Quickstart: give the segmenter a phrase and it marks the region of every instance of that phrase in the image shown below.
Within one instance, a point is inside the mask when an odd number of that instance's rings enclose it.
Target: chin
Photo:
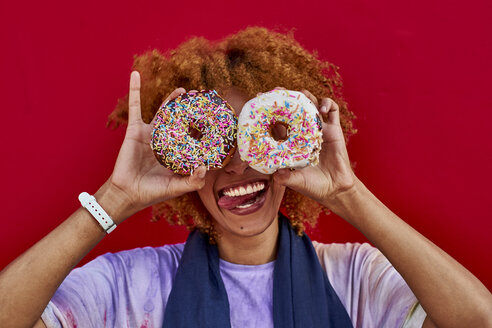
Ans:
[[[260,201],[249,207],[242,209],[233,209],[229,210],[225,209],[220,209],[220,213],[215,220],[217,231],[221,234],[227,233],[244,237],[251,237],[260,235],[268,229],[276,220],[283,194],[284,189],[282,187],[281,193],[274,192],[274,188],[269,188]]]
[[[276,220],[277,216],[277,211],[276,213],[266,216],[256,216],[250,220],[240,220],[243,222],[234,222],[234,227],[227,227],[231,229],[230,232],[238,236],[249,237],[260,235],[266,231]]]

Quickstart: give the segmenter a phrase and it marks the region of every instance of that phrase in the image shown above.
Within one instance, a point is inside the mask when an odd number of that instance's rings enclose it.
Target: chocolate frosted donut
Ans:
[[[209,170],[223,167],[227,164],[234,153],[236,145],[237,129],[237,118],[231,106],[213,90],[182,94],[173,100],[167,102],[157,111],[152,136],[151,147],[158,161],[167,168],[178,174],[187,175],[192,174],[194,170],[200,166],[206,166]]]

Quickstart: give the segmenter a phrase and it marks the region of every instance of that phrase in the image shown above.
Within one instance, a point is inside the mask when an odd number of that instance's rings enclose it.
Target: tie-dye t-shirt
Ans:
[[[73,269],[58,289],[42,315],[42,319],[47,327],[125,327],[156,328],[162,326],[164,312],[173,281],[185,243],[154,248],[148,247],[102,255],[82,267]],[[421,327],[425,314],[408,286],[379,250],[367,244],[350,243],[344,244],[324,244],[313,242],[321,264],[338,296],[345,307],[355,327]],[[273,327],[272,303],[274,262],[258,265],[239,265],[220,260],[220,272],[226,288],[230,305],[231,327]]]

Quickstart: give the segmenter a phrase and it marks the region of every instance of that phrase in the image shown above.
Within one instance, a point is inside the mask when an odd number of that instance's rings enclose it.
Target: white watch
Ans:
[[[86,192],[82,192],[78,197],[79,200],[82,206],[88,210],[91,214],[98,222],[107,234],[113,231],[116,227],[116,225],[111,218],[97,202],[94,196],[91,195]]]

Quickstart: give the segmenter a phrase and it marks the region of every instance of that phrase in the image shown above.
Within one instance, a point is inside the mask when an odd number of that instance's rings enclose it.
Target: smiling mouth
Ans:
[[[257,180],[226,187],[220,190],[218,202],[219,207],[229,210],[236,209],[240,210],[249,208],[258,203],[262,199],[269,187],[269,182],[266,180]]]

